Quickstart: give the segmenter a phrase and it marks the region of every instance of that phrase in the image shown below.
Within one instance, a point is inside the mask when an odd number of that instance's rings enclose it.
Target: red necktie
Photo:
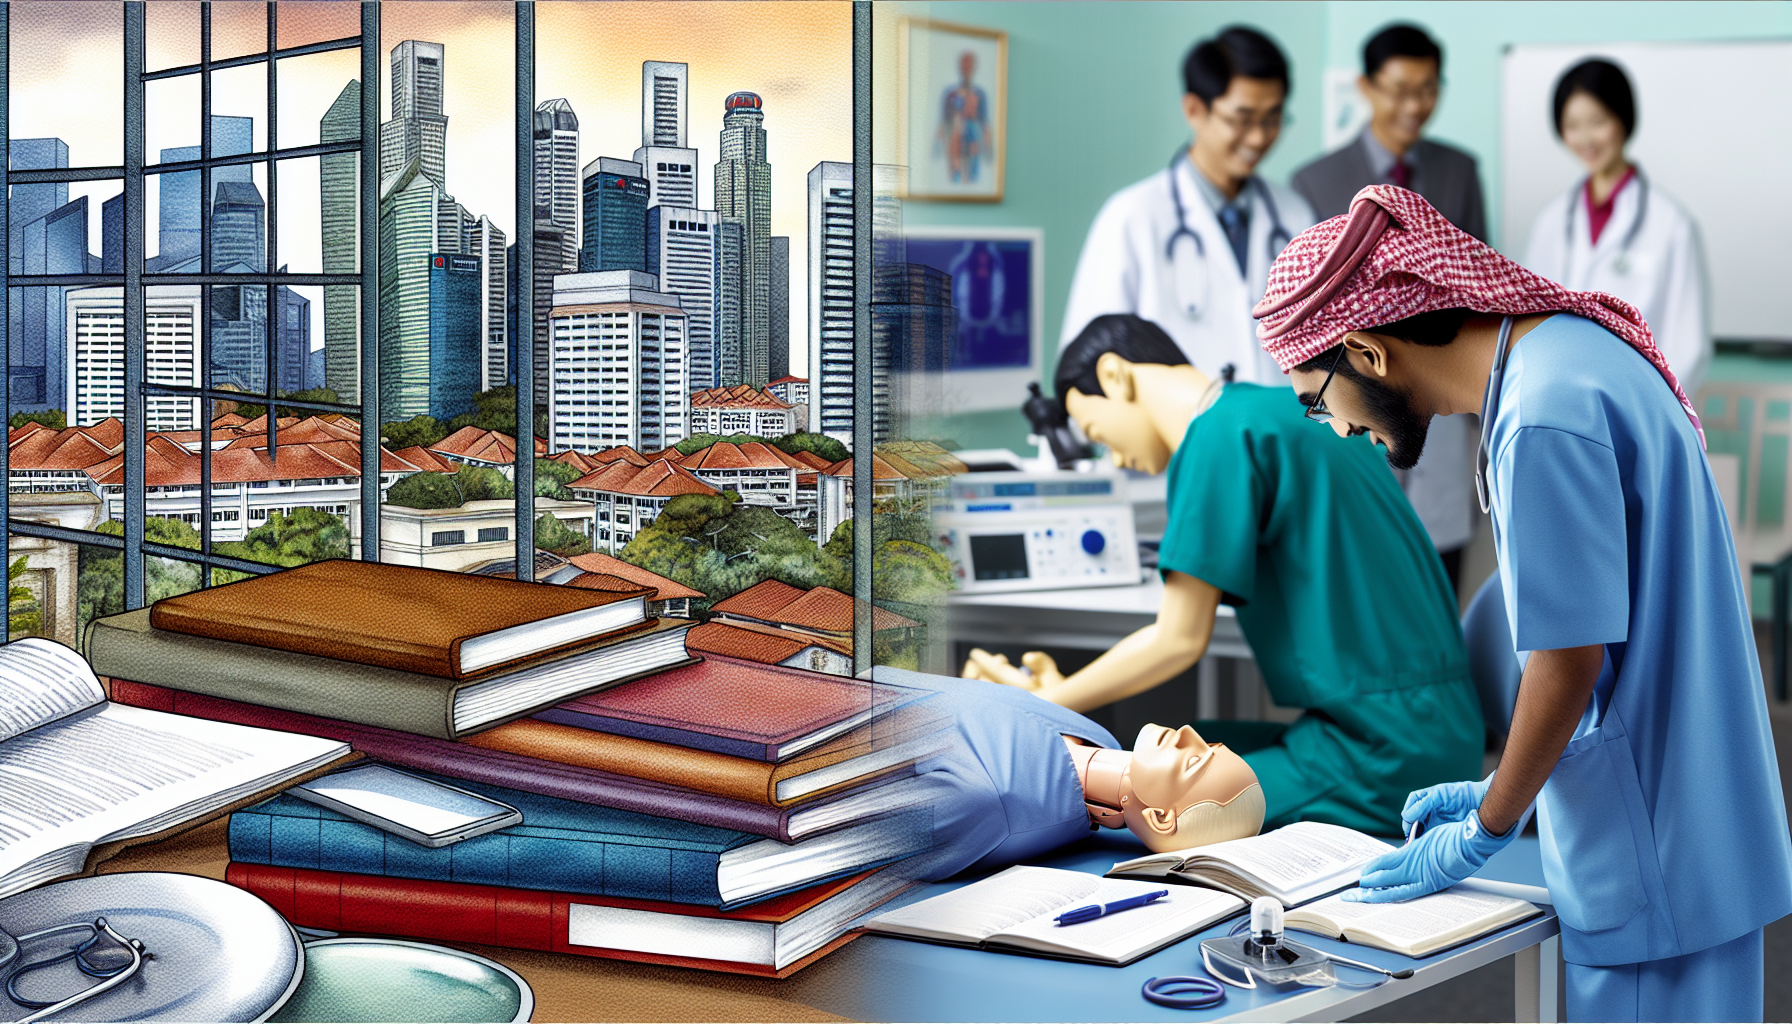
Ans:
[[[1411,168],[1401,159],[1397,159],[1388,172],[1388,179],[1390,183],[1403,188],[1410,188]]]

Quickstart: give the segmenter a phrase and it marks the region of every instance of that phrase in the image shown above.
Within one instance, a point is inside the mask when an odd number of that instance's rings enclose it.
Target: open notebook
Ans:
[[[1054,919],[1063,912],[1090,904],[1105,904],[1165,887],[1158,885],[1103,878],[1081,872],[1018,865],[983,880],[872,918],[864,927],[872,933],[1005,952],[1021,952],[1117,966],[1128,964],[1244,909],[1245,903],[1235,896],[1204,889],[1171,886],[1169,895],[1145,906],[1072,925],[1058,926]]]
[[[194,820],[323,767],[351,753],[346,743],[211,721],[109,703],[90,667],[73,650],[48,640],[30,638],[0,647],[0,896],[10,895],[51,879],[81,872],[94,845],[142,838]]]
[[[1472,882],[1405,902],[1378,904],[1345,902],[1338,894],[1289,910],[1285,916],[1286,927],[1342,939],[1418,958],[1471,940],[1544,912],[1527,901],[1477,890]]]
[[[1115,864],[1106,875],[1112,877],[1203,886],[1228,892],[1248,900],[1271,894],[1288,908],[1358,884],[1363,865],[1393,849],[1389,843],[1345,827],[1311,822],[1297,822],[1261,835],[1174,852],[1155,854]]]

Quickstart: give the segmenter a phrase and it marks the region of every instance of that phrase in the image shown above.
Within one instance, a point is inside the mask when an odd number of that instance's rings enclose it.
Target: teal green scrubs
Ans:
[[[1331,429],[1308,421],[1290,388],[1232,384],[1193,422],[1168,467],[1168,523],[1160,551],[1160,570],[1183,572],[1218,588],[1235,611],[1276,705],[1307,710],[1280,734],[1265,723],[1200,723],[1210,741],[1232,738],[1260,779],[1267,803],[1265,829],[1300,820],[1330,822],[1380,834],[1399,834],[1401,809],[1410,792],[1436,783],[1480,778],[1485,729],[1468,670],[1455,599],[1438,556],[1378,448],[1365,437],[1339,438]]]

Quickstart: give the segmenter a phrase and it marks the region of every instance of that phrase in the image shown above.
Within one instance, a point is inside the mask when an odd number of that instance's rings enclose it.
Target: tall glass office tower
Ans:
[[[651,187],[638,163],[600,156],[584,168],[584,192],[583,232],[579,258],[579,273],[620,270],[646,271],[646,217]]]
[[[193,170],[156,176],[159,191],[158,238],[156,265],[150,269],[160,269],[199,254],[202,211],[199,171]],[[234,156],[252,152],[253,118],[215,115],[212,119],[212,156]],[[212,174],[214,197],[225,182],[253,183],[253,173],[250,164],[215,167]],[[201,146],[186,146],[160,150],[160,161],[166,163],[201,159]]]
[[[412,158],[420,159],[423,173],[440,186],[445,186],[445,136],[448,119],[443,114],[442,100],[445,69],[445,47],[442,43],[408,40],[398,44],[391,52],[392,119],[382,125],[380,133],[380,162],[382,178],[399,173]]]
[[[537,274],[571,273],[578,265],[580,178],[579,151],[579,122],[567,99],[550,99],[539,104],[534,113],[533,131],[535,155],[534,204],[537,209],[545,208],[551,221],[565,233],[566,243],[560,253],[537,253]]]
[[[697,208],[697,150],[686,146],[688,65],[682,63],[645,61],[642,70],[642,144],[632,155],[651,184],[649,204]]]
[[[64,288],[54,287],[12,289],[8,298],[9,338],[12,411],[66,410]],[[8,214],[10,272],[15,274],[86,273],[87,201],[84,197],[70,204],[67,183],[12,185]],[[11,142],[11,166],[16,169],[55,169],[68,167],[68,146],[59,138],[16,139]]]
[[[435,415],[432,384],[432,272],[434,256],[459,251],[458,205],[422,169],[421,157],[413,157],[398,174],[388,177],[379,211],[381,411],[386,422],[407,420],[419,415]],[[466,309],[477,350],[478,312],[476,301]],[[476,387],[477,372],[470,378]]]
[[[766,159],[766,133],[763,127],[763,100],[751,92],[735,92],[726,98],[719,160],[715,170],[715,206],[722,218],[741,225],[740,318],[740,367],[738,380],[723,379],[722,384],[745,383],[762,386],[769,381],[771,168]]]
[[[690,391],[695,391],[716,387],[716,354],[715,331],[718,225],[718,215],[711,211],[657,204],[647,210],[647,273],[657,276],[660,291],[678,296],[686,317],[686,363]]]
[[[854,246],[853,195],[853,166],[848,163],[825,161],[818,163],[808,174],[808,243],[807,248],[809,363],[811,428],[851,446],[853,419]]]
[[[351,274],[358,271],[357,234],[357,153],[325,154],[320,158],[322,269],[325,273]],[[333,390],[346,402],[359,392],[359,327],[358,288],[351,285],[326,285],[323,290],[324,316],[324,386]],[[320,121],[320,143],[357,140],[360,132],[360,82],[351,79]]]

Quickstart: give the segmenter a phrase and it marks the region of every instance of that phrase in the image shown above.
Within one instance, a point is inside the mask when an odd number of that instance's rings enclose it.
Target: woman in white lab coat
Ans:
[[[1286,61],[1273,42],[1254,30],[1234,26],[1194,46],[1184,63],[1184,113],[1195,133],[1195,145],[1177,151],[1163,170],[1112,195],[1094,219],[1078,261],[1065,314],[1060,345],[1068,344],[1098,315],[1129,312],[1156,323],[1175,340],[1190,362],[1216,376],[1227,363],[1235,367],[1235,380],[1284,385],[1287,379],[1260,349],[1250,311],[1263,294],[1270,263],[1291,238],[1315,222],[1309,206],[1298,194],[1257,177],[1253,171],[1279,136],[1288,84]],[[1233,234],[1220,222],[1222,214],[1233,222]]]
[[[1624,147],[1636,127],[1634,91],[1624,71],[1608,61],[1591,59],[1574,66],[1558,81],[1554,98],[1555,127],[1564,144],[1587,167],[1588,175],[1545,207],[1535,221],[1522,264],[1570,288],[1611,293],[1637,306],[1686,393],[1693,395],[1707,370],[1713,349],[1708,323],[1705,272],[1696,225],[1681,206],[1625,157]]]

